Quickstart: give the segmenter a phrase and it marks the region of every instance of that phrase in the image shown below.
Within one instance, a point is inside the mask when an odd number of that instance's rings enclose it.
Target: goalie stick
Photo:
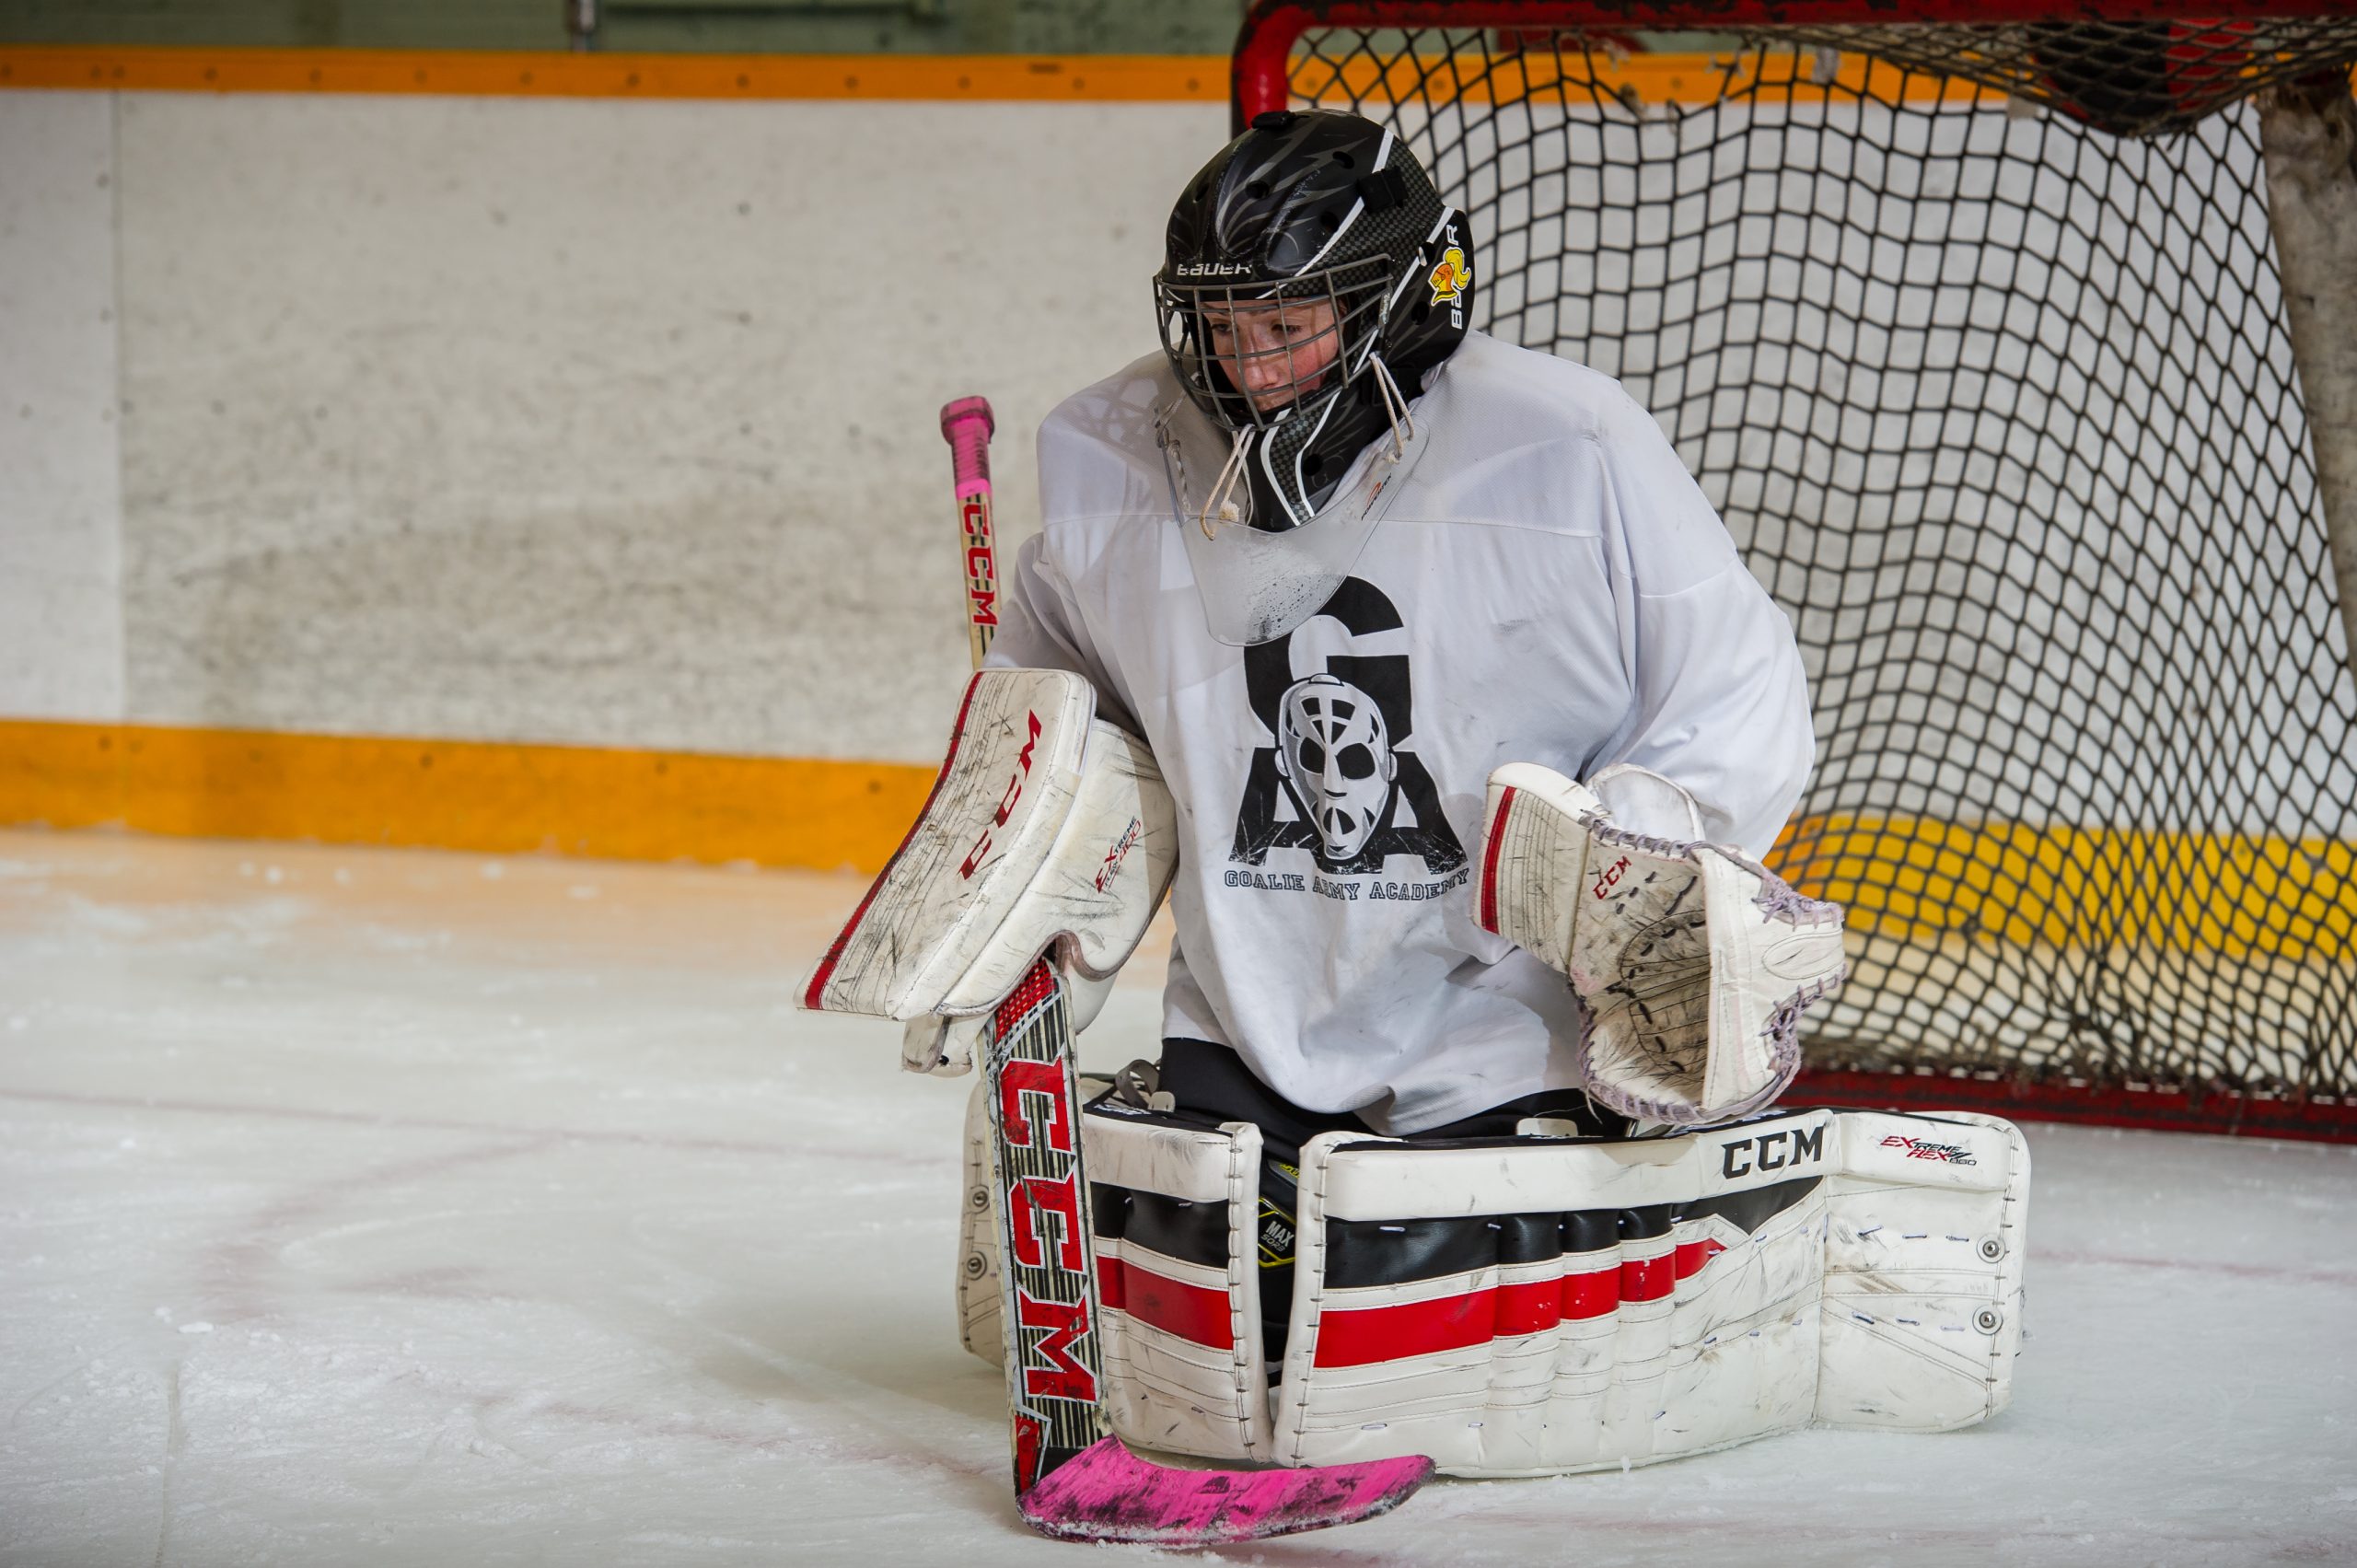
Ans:
[[[1242,1472],[1173,1469],[1139,1458],[1110,1434],[1101,1402],[1102,1362],[1090,1187],[1084,1171],[1075,1051],[1062,983],[1044,957],[996,1008],[979,1051],[992,1127],[993,1187],[1001,1257],[1001,1308],[1017,1506],[1031,1527],[1057,1539],[1201,1547],[1252,1540],[1353,1522],[1389,1511],[1433,1475],[1434,1461],[1419,1457],[1335,1466]],[[994,424],[985,398],[956,400],[942,410],[941,430],[953,447],[973,661],[979,667],[996,626],[996,566],[991,528],[988,444]]]
[[[972,667],[981,668],[996,628],[997,579],[993,517],[993,490],[989,464],[989,443],[994,432],[994,418],[987,398],[977,396],[952,401],[939,412],[942,433],[952,447],[955,485],[964,557],[968,626]]]

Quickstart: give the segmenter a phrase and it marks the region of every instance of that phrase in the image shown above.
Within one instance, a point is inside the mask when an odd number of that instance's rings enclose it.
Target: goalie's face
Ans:
[[[1338,313],[1330,298],[1268,302],[1208,302],[1202,310],[1206,344],[1229,378],[1258,412],[1268,412],[1306,397],[1323,387],[1341,354],[1341,336]]]
[[[1155,280],[1167,354],[1189,397],[1223,429],[1271,428],[1295,410],[1307,410],[1334,396],[1364,364],[1384,319],[1387,268],[1378,257],[1277,282],[1202,280],[1194,273],[1231,264],[1221,262],[1174,263]]]

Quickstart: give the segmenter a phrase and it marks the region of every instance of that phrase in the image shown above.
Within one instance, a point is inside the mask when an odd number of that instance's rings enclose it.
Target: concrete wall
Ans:
[[[1155,346],[1147,285],[1170,195],[1225,136],[1220,105],[615,102],[550,99],[0,93],[0,713],[164,723],[915,761],[935,758],[965,659],[938,403],[977,390],[997,404],[1002,506],[1010,545],[1036,514],[1029,443],[1058,398]],[[120,493],[108,406],[119,377]],[[120,553],[121,621],[106,611]]]
[[[1237,33],[1245,0],[800,0],[772,5],[712,4],[707,0],[598,0],[597,41],[603,48],[621,51],[979,53],[1227,53]],[[562,49],[567,45],[566,6],[554,0],[0,0],[0,40],[20,42],[203,46],[449,49]]]
[[[0,93],[0,714],[42,718],[117,717],[124,705],[118,426],[113,105],[101,95]]]

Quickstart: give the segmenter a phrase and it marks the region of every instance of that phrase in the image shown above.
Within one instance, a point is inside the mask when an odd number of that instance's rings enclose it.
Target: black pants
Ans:
[[[1293,1104],[1259,1081],[1232,1049],[1204,1041],[1174,1038],[1165,1040],[1158,1087],[1173,1096],[1177,1109],[1219,1121],[1248,1121],[1261,1129],[1263,1142],[1259,1218],[1260,1278],[1265,1354],[1273,1368],[1286,1342],[1294,1275],[1298,1165],[1302,1144],[1318,1133],[1335,1131],[1374,1132],[1355,1112],[1316,1112]],[[1449,1124],[1409,1135],[1412,1141],[1511,1136],[1521,1118],[1542,1115],[1574,1121],[1592,1136],[1626,1137],[1630,1124],[1626,1119],[1594,1106],[1580,1089],[1558,1089],[1520,1098]]]

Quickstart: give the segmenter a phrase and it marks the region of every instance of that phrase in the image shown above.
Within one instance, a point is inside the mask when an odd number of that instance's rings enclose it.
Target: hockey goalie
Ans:
[[[1010,1022],[1005,1000],[1046,954],[1081,1026],[1167,890],[1176,927],[1158,1040],[1078,1117],[1107,1416],[1115,1434],[1142,1447],[1295,1467],[1422,1456],[1456,1475],[1526,1475],[1655,1461],[1817,1423],[1930,1432],[1978,1423],[2005,1405],[2018,1342],[2028,1156],[2005,1121],[1775,1108],[1797,1068],[1801,1014],[1842,978],[1841,911],[1794,893],[1759,861],[1797,800],[1814,743],[1794,638],[1652,418],[1604,376],[1471,331],[1474,235],[1388,131],[1346,113],[1263,114],[1179,192],[1155,289],[1164,347],[1058,407],[1038,441],[1043,521],[1003,582],[1002,625],[927,814],[810,985],[810,1005],[904,1019],[911,1067],[955,1074]],[[962,1312],[970,1347],[1000,1357],[1000,1236],[1028,1252],[1051,1219],[1038,1203],[988,1223],[1011,1189],[977,1111]]]

